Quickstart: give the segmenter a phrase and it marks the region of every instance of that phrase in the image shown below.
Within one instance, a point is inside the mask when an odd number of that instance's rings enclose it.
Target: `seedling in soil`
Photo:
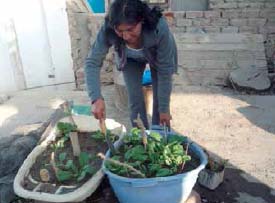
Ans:
[[[141,134],[141,130],[134,127],[131,131],[130,135],[126,135],[123,141],[124,143],[120,149],[119,153],[115,156],[111,157],[115,162],[106,160],[106,167],[111,171],[116,174],[127,177],[141,177],[139,174],[139,176],[127,167],[123,165],[126,164],[136,169],[147,178],[152,177],[159,177],[168,176],[176,174],[181,173],[183,169],[184,163],[192,159],[187,153],[183,146],[183,142],[187,138],[182,138],[178,135],[173,135],[173,137],[178,137],[168,139],[167,144],[163,137],[159,133],[155,132],[150,133],[147,138],[147,143],[145,149],[144,140]],[[123,164],[115,164],[117,162],[123,163]]]
[[[73,179],[76,179],[78,183],[79,182],[83,180],[88,174],[92,174],[95,172],[89,163],[89,162],[91,158],[87,153],[83,152],[81,152],[78,158],[78,163],[76,164],[72,159],[66,160],[67,153],[60,153],[58,159],[58,160],[55,165],[56,167],[56,176],[59,181],[62,182]]]

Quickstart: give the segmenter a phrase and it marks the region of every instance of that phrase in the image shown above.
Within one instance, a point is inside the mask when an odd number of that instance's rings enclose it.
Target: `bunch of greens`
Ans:
[[[56,176],[59,181],[62,182],[73,179],[78,181],[77,182],[83,181],[82,180],[89,174],[93,174],[95,173],[95,169],[93,169],[89,163],[92,158],[89,154],[85,152],[81,152],[76,163],[72,160],[71,159],[67,160],[66,159],[67,154],[64,152],[59,154],[57,164],[56,163],[57,171]]]
[[[132,128],[130,135],[125,136],[123,141],[124,143],[117,154],[110,159],[112,159],[133,167],[139,171],[147,177],[160,177],[173,175],[181,172],[184,166],[185,162],[191,160],[191,156],[187,155],[187,150],[184,150],[183,143],[186,143],[186,137],[181,136],[177,135],[169,135],[167,142],[158,132],[152,132],[148,135],[146,148],[144,147],[140,129]],[[134,171],[129,170],[129,168],[111,161],[106,160],[106,167],[111,171],[116,174],[127,177],[139,177]]]
[[[91,134],[91,136],[92,138],[98,141],[107,142],[105,138],[105,135],[99,130],[96,131]],[[112,133],[111,132],[110,130],[107,130],[107,136],[108,134],[112,143],[113,143],[120,138],[119,137],[119,136]]]
[[[67,141],[71,138],[69,136],[70,132],[75,132],[77,130],[77,126],[73,124],[69,123],[62,122],[58,122],[57,124],[57,128],[58,132],[60,138],[57,141],[57,142],[51,144],[51,146],[55,152],[58,149],[63,148],[66,141]]]

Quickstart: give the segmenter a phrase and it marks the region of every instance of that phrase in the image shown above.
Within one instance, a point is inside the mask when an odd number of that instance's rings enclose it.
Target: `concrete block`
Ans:
[[[222,27],[221,30],[222,33],[238,33],[239,32],[239,28],[234,26],[230,26],[226,27]]]
[[[192,20],[192,24],[195,26],[210,26],[210,19],[208,18],[209,19],[203,18],[199,18],[201,19],[194,19]]]
[[[222,18],[219,18],[215,19],[211,19],[211,25],[216,26],[228,26],[229,24],[229,19]]]
[[[186,11],[186,18],[202,18],[203,16],[203,11]]]
[[[221,16],[221,12],[219,11],[204,11],[204,17],[207,18],[220,18]]]
[[[185,16],[185,11],[172,11],[174,12],[174,16],[176,19],[181,18],[185,18],[186,14]]]
[[[233,18],[234,19],[230,19],[229,25],[234,26],[246,26],[248,24],[248,20],[247,19]]]
[[[255,18],[259,17],[260,11],[259,7],[258,9],[256,8],[257,9],[253,8],[243,8],[245,9],[241,9],[241,13],[239,17],[244,18]]]
[[[249,18],[248,21],[248,26],[264,26],[266,24],[267,20],[266,18]]]
[[[259,15],[261,17],[270,19],[268,18],[275,18],[275,13],[273,8],[264,8],[266,9],[261,9]]]
[[[242,34],[238,33],[234,34],[225,33],[197,34],[191,34],[185,33],[187,34],[180,34],[176,35],[176,41],[179,43],[188,44],[192,43],[205,44],[212,44],[213,42],[216,44],[261,44],[263,43],[263,39],[262,35],[258,34]]]
[[[265,3],[264,7],[267,8],[275,8],[275,2],[265,2]]]
[[[192,20],[190,19],[176,19],[176,26],[180,27],[185,26],[192,26]]]
[[[221,12],[223,18],[237,18],[241,17],[242,13],[242,11],[238,9],[232,9],[228,10],[223,10],[222,13]]]
[[[205,33],[206,32],[204,28],[199,26],[194,26],[190,27],[186,27],[186,33],[192,33],[196,34],[201,33]]]
[[[264,3],[258,2],[260,3],[256,3],[244,2],[240,2],[242,3],[238,3],[238,8],[264,8]]]
[[[204,29],[206,33],[220,33],[220,27],[212,26],[204,26],[203,29]]]
[[[210,4],[210,8],[213,9],[233,9],[238,8],[238,4],[236,2],[232,2],[226,3],[221,2],[221,3],[214,4]]]
[[[259,31],[258,27],[250,26],[243,26],[239,27],[239,32],[242,33],[250,33],[255,34],[259,33]]]
[[[269,18],[268,20],[267,18],[267,22],[266,25],[269,26],[275,26],[275,18]]]
[[[275,26],[264,26],[259,28],[259,33],[264,34],[275,34]]]
[[[234,51],[216,51],[209,50],[205,51],[183,51],[179,52],[179,61],[181,60],[185,61],[200,60],[230,60],[235,56],[233,52]]]

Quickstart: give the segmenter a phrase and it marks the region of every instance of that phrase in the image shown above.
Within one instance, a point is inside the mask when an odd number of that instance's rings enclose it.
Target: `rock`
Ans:
[[[250,68],[239,68],[231,72],[229,76],[229,80],[231,83],[234,89],[238,89],[236,90],[242,89],[246,90],[263,91],[267,90],[271,87],[271,83],[267,73],[267,70],[259,69],[258,70],[255,66]]]
[[[40,172],[40,177],[43,182],[49,182],[50,178],[50,174],[48,170],[46,169],[41,169]]]

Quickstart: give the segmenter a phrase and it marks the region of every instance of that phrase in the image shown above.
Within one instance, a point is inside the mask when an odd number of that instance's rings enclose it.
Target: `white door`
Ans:
[[[9,51],[7,35],[6,26],[7,21],[2,21],[4,20],[0,21],[0,74],[0,93],[3,92],[5,92],[7,89],[11,91],[15,91],[16,90],[16,86],[14,78],[13,70],[9,55]]]
[[[72,64],[70,39],[69,34],[65,0],[26,0],[22,1],[14,0],[4,1],[0,1],[0,7],[5,7],[14,22],[14,26],[17,38],[18,49],[20,54],[20,58],[25,82],[25,88],[30,88],[63,83],[74,83],[73,62]]]

